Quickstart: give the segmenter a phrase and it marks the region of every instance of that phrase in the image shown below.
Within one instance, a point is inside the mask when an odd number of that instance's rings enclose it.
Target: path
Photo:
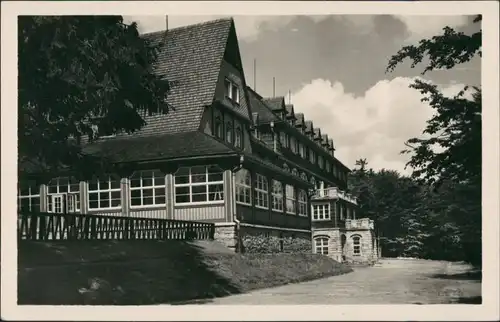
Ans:
[[[273,304],[438,304],[477,301],[481,294],[481,282],[466,272],[471,271],[466,265],[441,261],[413,260],[384,260],[376,267],[357,268],[351,273],[319,280],[255,291],[250,293],[209,300],[206,304],[260,304],[264,305]]]

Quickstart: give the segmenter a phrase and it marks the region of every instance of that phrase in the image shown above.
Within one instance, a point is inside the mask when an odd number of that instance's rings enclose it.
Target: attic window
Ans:
[[[239,104],[240,100],[239,89],[237,85],[233,82],[228,79],[225,79],[225,96],[229,98],[232,101],[238,104]]]

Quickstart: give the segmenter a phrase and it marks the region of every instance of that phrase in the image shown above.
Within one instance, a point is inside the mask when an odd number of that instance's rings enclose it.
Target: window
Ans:
[[[307,216],[307,195],[305,191],[303,190],[299,190],[298,193],[298,214],[302,216]]]
[[[330,218],[330,204],[326,203],[324,204],[316,204],[312,205],[312,219],[315,220],[329,220]]]
[[[218,115],[215,119],[214,126],[214,132],[216,137],[220,139],[224,138],[223,137],[223,130],[221,118]]]
[[[88,204],[90,210],[117,209],[121,208],[121,198],[120,179],[112,177],[106,177],[89,181],[88,190]]]
[[[198,204],[219,202],[224,200],[223,191],[224,184],[223,179],[223,170],[216,166],[195,166],[191,167],[183,167],[178,170],[175,175],[175,196],[176,204]]]
[[[286,185],[286,212],[291,214],[295,214],[296,212],[296,207],[295,192],[295,188],[291,185]]]
[[[272,180],[272,210],[279,211],[283,211],[283,186],[281,182],[274,180]]]
[[[256,173],[255,199],[255,206],[263,208],[268,209],[268,182],[266,177],[262,175]]]
[[[290,136],[290,147],[293,153],[297,153],[297,142],[293,136]]]
[[[329,173],[331,169],[330,170],[330,165],[328,161],[325,161],[325,168],[328,173]]]
[[[251,176],[249,171],[245,169],[240,169],[236,174],[235,178],[236,198],[236,202],[243,204],[251,205]]]
[[[231,122],[227,122],[226,125],[226,142],[231,143],[233,143],[233,130]]]
[[[323,169],[324,165],[323,161],[323,157],[321,156],[322,155],[318,156],[318,164],[321,169]]]
[[[161,172],[157,170],[151,170],[149,171],[142,171],[134,173],[130,180],[130,203],[131,207],[150,206],[162,206],[166,204],[165,179],[165,175]]]
[[[237,85],[233,82],[227,79],[225,81],[225,96],[227,97],[232,101],[239,104],[240,100],[239,89]]]
[[[361,243],[360,241],[361,237],[359,236],[354,236],[352,237],[353,245],[353,255],[356,256],[360,256],[361,254]]]
[[[324,237],[319,237],[321,238],[315,238],[315,253],[320,254],[327,255],[328,253],[328,245],[329,241],[328,238]]]
[[[339,216],[340,220],[344,220],[344,212],[343,205],[337,202],[337,208],[339,212]]]
[[[19,184],[18,195],[18,210],[22,211],[26,211],[33,212],[40,211],[40,196],[39,185],[33,182],[22,182]]]
[[[237,126],[235,132],[235,146],[238,148],[242,148],[242,137],[243,135],[242,130],[240,126]]]
[[[281,132],[280,135],[280,139],[281,145],[282,147],[286,147],[287,149],[288,145],[288,137],[286,133],[285,132]]]
[[[309,158],[311,163],[315,163],[315,154],[313,150],[310,150]]]
[[[305,148],[303,144],[299,142],[298,145],[299,149],[299,153],[302,158],[305,158]]]
[[[64,213],[68,212],[70,213],[79,212],[80,208],[80,188],[79,182],[73,178],[60,177],[62,178],[56,178],[51,180],[48,185],[47,202],[47,212]]]

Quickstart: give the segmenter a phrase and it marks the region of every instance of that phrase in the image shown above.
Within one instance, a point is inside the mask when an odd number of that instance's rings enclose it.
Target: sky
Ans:
[[[443,27],[448,26],[466,33],[471,33],[479,29],[481,25],[472,23],[473,16],[406,16],[384,15],[317,15],[313,16],[234,16],[247,84],[265,97],[273,96],[273,76],[276,80],[275,96],[285,96],[294,106],[296,112],[301,112],[335,142],[337,158],[352,169],[359,158],[366,158],[369,166],[375,170],[391,169],[407,175],[411,173],[411,168],[404,168],[410,156],[399,153],[405,148],[404,142],[413,137],[421,136],[427,121],[433,114],[433,110],[421,100],[422,96],[409,86],[417,77],[435,83],[448,95],[454,95],[466,85],[480,85],[480,58],[450,70],[440,70],[422,74],[424,65],[411,69],[409,62],[402,64],[392,73],[385,72],[389,58],[405,45],[414,44],[423,38],[428,38],[441,33]],[[165,16],[124,16],[125,22],[137,21],[140,33],[164,30],[166,25]],[[223,16],[168,16],[169,29],[215,19]],[[254,80],[254,59],[256,67]]]

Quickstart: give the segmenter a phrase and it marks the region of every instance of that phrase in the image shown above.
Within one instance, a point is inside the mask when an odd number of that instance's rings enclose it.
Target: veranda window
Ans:
[[[272,180],[272,210],[283,212],[283,186],[281,182],[274,180]]]
[[[324,203],[326,204],[316,204],[312,205],[312,219],[315,220],[329,220],[330,218],[330,204]]]
[[[67,212],[72,213],[80,211],[80,193],[79,181],[73,178],[60,177],[51,180],[48,185],[47,204],[47,212],[63,213]]]
[[[328,245],[329,241],[328,238],[324,237],[319,237],[321,238],[315,238],[315,253],[320,254],[327,255],[328,253]]]
[[[133,174],[130,180],[130,203],[131,207],[154,206],[164,206],[166,203],[165,176],[160,170],[149,170],[147,171],[139,171]]]
[[[40,186],[33,182],[19,182],[18,197],[18,210],[23,211],[27,211],[31,212],[40,211]]]
[[[291,185],[286,185],[286,212],[291,214],[295,214],[296,212],[296,205],[295,192],[295,188]]]
[[[176,204],[202,204],[219,203],[224,200],[224,194],[223,190],[224,186],[223,179],[223,170],[216,166],[194,166],[192,167],[183,167],[178,170],[175,175],[175,196]]]
[[[109,176],[89,181],[88,188],[88,204],[90,210],[98,210],[121,209],[121,199],[120,178]]]
[[[298,214],[302,216],[307,216],[307,193],[303,190],[299,190],[298,193]]]
[[[245,169],[241,169],[236,173],[235,178],[236,198],[236,202],[242,204],[251,205],[251,176],[249,171]]]
[[[255,198],[255,206],[263,208],[268,209],[269,205],[268,200],[268,182],[266,177],[260,174],[256,174]]]

